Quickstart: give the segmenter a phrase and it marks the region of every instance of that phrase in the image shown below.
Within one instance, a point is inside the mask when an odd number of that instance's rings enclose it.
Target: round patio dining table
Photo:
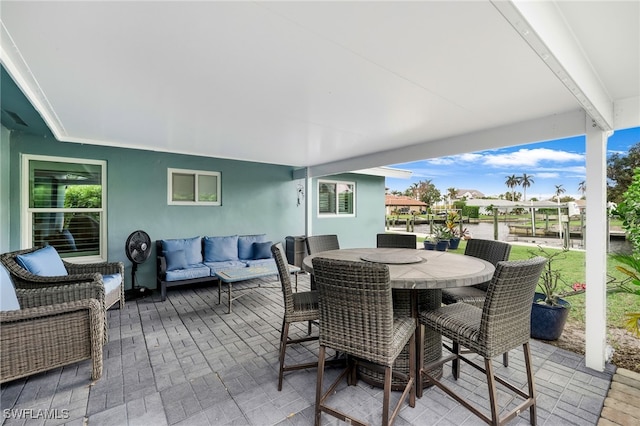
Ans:
[[[488,281],[492,278],[495,268],[491,263],[475,257],[439,251],[390,248],[356,248],[325,251],[303,258],[303,269],[313,275],[312,258],[319,257],[342,260],[383,263],[388,266],[393,294],[394,314],[409,315],[416,319],[416,337],[421,334],[417,318],[420,311],[438,308],[441,304],[443,288],[470,286]],[[442,338],[438,333],[425,329],[422,344],[416,339],[417,367],[422,356],[425,364],[438,360],[442,354]],[[384,378],[382,374],[362,368],[360,374],[361,378],[368,383],[382,387]],[[408,350],[405,350],[397,359],[394,368],[407,374],[409,369]],[[395,377],[391,387],[402,390],[403,386],[401,379]],[[440,375],[442,371],[440,367],[440,371],[432,372],[436,375]],[[423,353],[419,353],[422,346]]]

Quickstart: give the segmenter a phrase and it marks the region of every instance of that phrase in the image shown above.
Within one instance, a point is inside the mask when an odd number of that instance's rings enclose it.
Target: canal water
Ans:
[[[552,246],[562,247],[563,241],[558,238],[543,237],[523,236],[513,235],[509,233],[509,228],[508,224],[498,222],[498,240],[505,241],[522,242]],[[494,224],[489,222],[482,222],[475,224],[463,224],[474,238],[485,239],[494,239]],[[609,248],[609,252],[616,253],[620,252],[627,253],[631,253],[631,248],[630,243],[623,238],[616,238],[610,238]],[[584,241],[580,238],[572,238],[569,244],[570,248],[580,249],[584,249]],[[430,234],[430,227],[428,224],[415,225],[414,232],[421,233]]]

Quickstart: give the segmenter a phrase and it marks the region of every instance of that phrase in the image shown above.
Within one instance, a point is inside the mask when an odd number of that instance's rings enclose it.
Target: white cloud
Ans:
[[[584,155],[564,151],[554,150],[546,148],[537,148],[535,149],[522,149],[509,153],[485,155],[483,159],[483,163],[488,166],[499,167],[507,166],[514,167],[536,167],[542,162],[551,162],[560,163],[584,161]]]
[[[541,172],[535,174],[535,177],[541,179],[554,179],[559,178],[560,174],[556,172]]]

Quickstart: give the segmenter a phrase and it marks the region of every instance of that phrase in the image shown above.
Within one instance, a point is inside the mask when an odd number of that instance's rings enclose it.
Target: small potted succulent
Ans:
[[[452,232],[448,228],[447,226],[439,226],[434,229],[434,233],[436,240],[436,250],[441,251],[445,251],[449,248],[450,241],[454,236]]]
[[[435,250],[436,248],[437,242],[437,238],[432,234],[426,237],[423,243],[425,250]]]

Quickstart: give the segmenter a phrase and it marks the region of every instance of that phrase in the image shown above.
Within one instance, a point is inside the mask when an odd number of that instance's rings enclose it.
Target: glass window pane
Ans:
[[[84,208],[102,208],[102,173],[100,165],[57,162],[33,160],[29,162],[30,178],[29,208],[69,208],[73,207]]]
[[[214,202],[218,201],[218,193],[217,195],[218,187],[218,180],[217,176],[203,175],[198,175],[198,201],[205,202]]]
[[[190,174],[172,173],[172,201],[195,201],[195,175]]]
[[[319,206],[319,213],[324,214],[336,214],[336,193],[335,195],[336,188],[336,184],[324,183],[319,183],[319,194],[318,198]]]
[[[100,226],[101,214],[97,212],[79,213],[48,212],[50,213],[32,213],[33,223],[32,243],[34,247],[49,245],[54,246],[62,257],[69,257],[99,255],[100,249]]]
[[[338,195],[339,209],[339,213],[346,214],[354,214],[354,204],[353,200],[354,192],[352,184],[338,184]]]

